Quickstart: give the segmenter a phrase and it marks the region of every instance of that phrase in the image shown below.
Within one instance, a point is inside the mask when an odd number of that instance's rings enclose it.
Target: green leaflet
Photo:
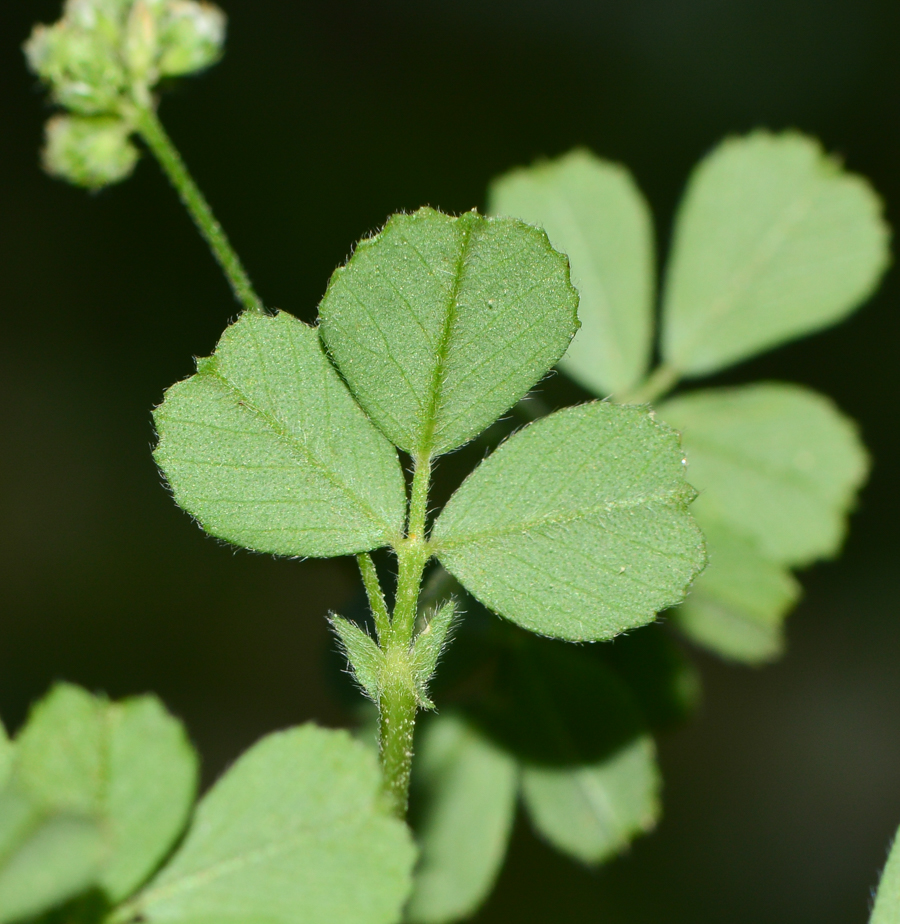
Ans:
[[[422,851],[413,893],[407,912],[407,920],[415,924],[441,924],[467,917],[476,910],[489,893],[502,865],[515,814],[518,783],[517,762],[485,738],[460,717],[447,713],[434,718],[424,729],[418,751],[415,780],[426,798],[426,814],[417,828]]]
[[[869,924],[896,924],[900,919],[900,832],[898,832],[881,878]]]
[[[396,452],[359,409],[322,350],[316,331],[284,312],[272,317],[246,313],[224,333],[213,357],[198,362],[198,374],[170,388],[154,416],[159,437],[155,458],[167,477],[179,505],[197,518],[208,533],[248,549],[287,555],[328,557],[364,551],[393,543],[402,533],[405,511],[405,485]]]
[[[601,640],[651,621],[659,611],[680,601],[688,584],[705,562],[702,538],[687,510],[694,493],[685,480],[683,458],[676,432],[657,422],[646,409],[597,402],[559,411],[532,424],[511,437],[469,476],[441,513],[434,526],[433,539],[440,562],[482,603],[514,622],[539,633],[572,640]]]
[[[7,924],[35,916],[73,897],[96,882],[97,871],[107,851],[103,828],[97,819],[75,814],[36,815],[34,807],[19,793],[8,789],[0,794],[0,923]]]
[[[198,759],[180,722],[172,717],[154,696],[142,696],[106,706],[105,720],[107,737],[107,779],[103,802],[107,833],[112,843],[111,855],[100,873],[99,884],[113,902],[122,901],[143,883],[174,844],[186,824],[195,799],[198,779]]]
[[[322,337],[341,372],[366,413],[398,447],[423,458],[450,451],[478,434],[525,394],[561,358],[577,328],[577,294],[570,284],[566,258],[552,249],[544,233],[513,219],[483,218],[473,211],[454,218],[425,207],[410,215],[393,215],[381,233],[359,243],[349,263],[334,273],[320,307]]]
[[[559,365],[582,385],[598,395],[623,392],[636,386],[647,370],[652,342],[654,283],[654,253],[652,220],[648,206],[627,169],[603,160],[583,149],[577,149],[553,161],[537,163],[530,168],[513,170],[493,182],[489,191],[489,210],[495,214],[514,216],[544,229],[554,247],[568,256],[572,266],[572,281],[580,295],[578,314],[582,327]]]
[[[888,228],[881,217],[881,202],[864,178],[844,172],[837,161],[825,155],[816,141],[793,131],[777,135],[761,131],[724,141],[695,169],[677,217],[664,294],[662,350],[664,362],[683,373],[694,376],[709,373],[783,342],[830,325],[846,316],[871,294],[888,263]]]
[[[150,922],[262,922],[276,924],[395,924],[409,890],[415,853],[406,826],[386,814],[380,803],[380,777],[375,754],[345,733],[308,725],[267,736],[245,753],[201,801],[187,837],[172,860],[126,910]]]
[[[754,542],[763,556],[782,564],[801,565],[837,552],[846,528],[846,515],[867,473],[867,458],[853,425],[825,396],[794,385],[765,383],[735,388],[700,391],[664,403],[657,408],[661,417],[681,431],[691,482],[700,493],[693,510],[703,523],[715,521]]]
[[[799,598],[800,587],[787,569],[763,557],[754,544],[719,526],[700,520],[706,538],[710,564],[695,582],[687,599],[676,611],[677,624],[689,638],[725,657],[752,664],[762,663],[778,657],[783,651],[783,620]]]
[[[522,779],[523,798],[534,826],[554,847],[588,864],[600,864],[625,849],[634,837],[652,829],[658,820],[660,808],[659,792],[661,781],[655,758],[653,738],[645,734],[596,764],[568,768],[529,766],[524,769]]]
[[[42,911],[90,886],[99,886],[113,903],[127,897],[150,875],[183,829],[195,796],[197,769],[196,758],[179,723],[152,697],[140,697],[113,704],[72,685],[59,685],[34,709],[16,744],[14,764],[8,786],[0,796],[0,921],[15,920],[26,906],[30,913]]]

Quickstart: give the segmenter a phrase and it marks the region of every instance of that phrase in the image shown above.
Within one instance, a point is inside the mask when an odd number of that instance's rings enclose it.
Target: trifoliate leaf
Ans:
[[[696,516],[704,522],[718,523],[754,542],[763,556],[782,564],[801,565],[837,553],[846,529],[846,516],[867,473],[867,458],[853,422],[838,411],[829,399],[815,392],[793,385],[767,383],[697,392],[661,404],[658,415],[681,431],[690,481],[701,493],[694,506]]]
[[[153,697],[141,697],[114,704],[71,685],[58,685],[34,710],[16,743],[14,764],[9,784],[0,797],[0,830],[0,921],[22,916],[12,911],[24,902],[33,911],[43,910],[90,886],[101,887],[113,903],[127,897],[150,875],[182,831],[194,799],[197,773],[196,758],[179,723],[168,715]]]
[[[544,233],[513,219],[485,219],[473,211],[456,218],[425,208],[410,215],[394,215],[379,235],[360,242],[348,264],[334,273],[320,307],[322,336],[336,364],[367,414],[397,446],[417,456],[446,453],[480,433],[518,400],[561,358],[577,327],[577,294],[570,284],[566,258],[552,249]]]
[[[753,543],[719,526],[701,520],[709,556],[709,565],[695,582],[688,597],[675,613],[676,623],[691,640],[727,658],[754,664],[766,662],[779,656],[783,649],[783,620],[800,596],[800,587],[787,569],[763,557]]]
[[[245,314],[224,333],[213,356],[198,363],[198,374],[170,388],[154,416],[160,440],[155,455],[173,490],[176,501],[212,535],[252,550],[288,555],[325,557],[356,553],[391,544],[401,535],[405,514],[405,484],[396,451],[363,414],[323,352],[316,331],[284,312],[273,317]]]
[[[441,654],[449,639],[449,634],[457,614],[456,603],[452,599],[445,602],[428,615],[425,625],[415,640],[413,652],[413,673],[421,705],[425,708],[435,708],[428,695],[428,684],[435,672]]]
[[[598,864],[620,853],[636,836],[652,829],[658,820],[660,808],[660,774],[656,763],[653,739],[646,734],[596,764],[567,768],[531,766],[524,768],[522,778],[523,799],[536,830],[559,850],[585,863]]]
[[[439,560],[477,599],[496,612],[534,632],[573,640],[608,639],[627,629],[650,622],[658,611],[678,602],[705,560],[702,537],[687,510],[694,493],[685,480],[683,458],[677,434],[659,422],[645,409],[598,402],[559,411],[533,423],[511,437],[471,474],[445,507],[434,526],[433,539]]]
[[[50,175],[90,189],[95,189],[124,180],[131,174],[138,159],[138,151],[129,139],[132,128],[120,118],[113,116],[54,116],[46,125],[43,166]]]
[[[518,779],[517,762],[485,738],[468,723],[451,712],[434,718],[425,727],[418,747],[414,783],[425,804],[424,817],[416,827],[421,848],[421,856],[406,919],[414,924],[442,924],[467,917],[475,911],[489,893],[503,863],[515,813]]]
[[[869,924],[896,924],[900,919],[900,831],[896,836],[886,865],[882,874]]]
[[[815,140],[793,132],[776,135],[761,131],[725,141],[698,166],[691,179],[678,215],[664,293],[662,350],[664,361],[686,375],[708,374],[770,347],[838,322],[870,296],[887,265],[889,231],[883,219],[880,200],[863,178],[843,171],[838,161],[825,155]]]
[[[378,703],[382,685],[381,674],[385,656],[374,640],[357,625],[337,615],[332,615],[330,621],[351,668],[354,677],[367,696],[374,702]]]
[[[550,162],[539,162],[530,168],[514,170],[494,181],[489,192],[489,210],[495,214],[513,216],[545,229],[553,246],[569,257],[573,282],[580,296],[578,315],[582,325],[559,366],[585,387],[601,396],[623,392],[635,386],[645,373],[651,350],[654,288],[653,226],[648,206],[627,169],[603,160],[581,148]]]
[[[268,736],[244,754],[200,802],[190,832],[172,860],[127,908],[147,922],[235,922],[264,921],[268,924],[395,924],[410,887],[415,852],[406,826],[386,814],[380,799],[381,779],[374,752],[345,733],[308,725]]]

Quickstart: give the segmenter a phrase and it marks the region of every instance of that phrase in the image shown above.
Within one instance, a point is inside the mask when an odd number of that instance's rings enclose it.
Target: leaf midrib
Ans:
[[[467,261],[471,250],[473,234],[477,219],[469,218],[462,224],[463,236],[454,267],[454,280],[448,295],[443,326],[435,354],[435,363],[430,392],[430,399],[424,419],[417,453],[425,460],[429,460],[433,454],[437,421],[441,408],[447,372],[447,367],[451,341],[459,311],[459,297]],[[463,222],[464,216],[456,221]]]
[[[463,546],[491,539],[497,539],[532,532],[544,526],[561,526],[593,516],[658,504],[669,507],[686,506],[686,485],[673,489],[640,495],[634,498],[609,501],[588,507],[583,506],[574,511],[568,511],[561,515],[549,514],[502,528],[488,529],[469,533],[454,539],[433,539],[435,554],[454,550]]]

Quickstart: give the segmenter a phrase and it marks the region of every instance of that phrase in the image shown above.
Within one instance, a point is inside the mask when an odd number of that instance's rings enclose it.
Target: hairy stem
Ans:
[[[413,748],[413,735],[418,702],[413,672],[412,649],[418,602],[424,570],[431,554],[425,532],[431,469],[430,457],[413,459],[415,466],[410,496],[407,536],[397,547],[398,566],[398,584],[390,628],[382,642],[386,657],[385,673],[379,703],[380,721],[379,734],[384,794],[391,809],[398,817],[404,818],[406,814]]]
[[[383,688],[379,705],[380,720],[379,729],[380,753],[383,776],[382,791],[390,812],[402,820],[406,818],[413,751],[413,739],[418,703],[412,679],[411,665],[408,652],[388,652]]]
[[[181,199],[225,274],[236,297],[246,310],[262,313],[264,309],[262,301],[253,288],[247,273],[205,198],[188,171],[180,155],[150,105],[137,105],[134,109],[136,129],[158,161]]]
[[[631,391],[619,396],[615,396],[614,400],[619,404],[651,404],[671,391],[680,379],[680,372],[672,366],[662,363],[642,383]]]

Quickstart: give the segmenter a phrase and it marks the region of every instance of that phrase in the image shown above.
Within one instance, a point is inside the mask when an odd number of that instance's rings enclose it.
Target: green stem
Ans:
[[[406,818],[413,751],[413,739],[418,702],[413,684],[409,652],[388,652],[384,671],[382,692],[379,705],[379,735],[382,772],[382,792],[390,812],[402,820]]]
[[[358,554],[357,559],[370,606],[374,619],[379,642],[383,644],[390,634],[390,620],[384,596],[375,565],[369,553]]]
[[[633,390],[615,398],[617,404],[651,404],[668,393],[675,387],[681,376],[680,372],[672,366],[663,363],[655,369],[647,379]]]
[[[225,274],[236,297],[246,310],[260,313],[264,312],[263,302],[254,290],[247,273],[205,198],[188,171],[182,159],[151,106],[136,104],[133,111],[136,129],[160,164],[214,255]]]
[[[395,603],[389,632],[382,641],[385,657],[382,689],[379,701],[380,724],[379,733],[384,795],[392,812],[401,819],[406,815],[413,748],[413,736],[418,703],[413,668],[412,646],[423,573],[431,554],[425,533],[431,470],[430,457],[416,457],[410,497],[407,537],[396,547],[398,562],[398,581]]]

